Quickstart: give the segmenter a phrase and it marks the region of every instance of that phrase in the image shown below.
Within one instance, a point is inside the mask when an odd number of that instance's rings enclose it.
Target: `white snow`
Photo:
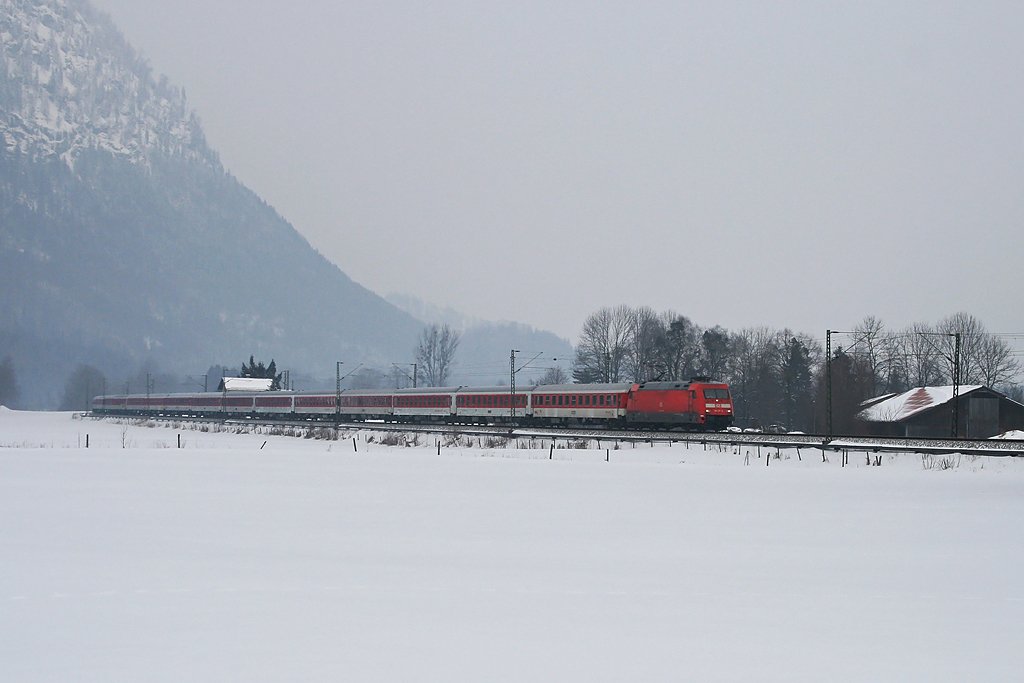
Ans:
[[[269,391],[273,383],[273,379],[261,378],[229,377],[225,377],[223,380],[226,391]]]
[[[882,467],[866,467],[866,456],[853,452],[845,469],[837,453],[782,451],[767,461],[768,449],[710,450],[672,446],[555,451],[551,461],[547,442],[522,443],[520,448],[443,447],[438,457],[435,442],[404,448],[366,442],[371,433],[343,434],[339,441],[197,431],[76,419],[69,413],[31,413],[0,410],[0,679],[16,681],[612,681],[643,680],[872,681],[1015,680],[1024,668],[1018,633],[1024,613],[1020,519],[1024,518],[1024,463],[1010,458],[883,456]]]
[[[952,400],[954,387],[950,385],[940,386],[918,387],[882,400],[861,411],[858,415],[861,419],[872,421],[899,421],[926,409],[948,402]],[[964,395],[972,391],[982,388],[982,385],[966,385],[958,387],[958,395]]]

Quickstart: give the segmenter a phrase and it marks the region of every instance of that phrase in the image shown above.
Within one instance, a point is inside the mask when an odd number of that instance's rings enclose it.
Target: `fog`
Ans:
[[[1023,330],[1019,291],[1024,205],[1024,80],[1024,5],[1017,3],[621,3],[425,3],[298,0],[288,3],[188,0],[96,0],[154,67],[186,90],[226,168],[263,197],[347,274],[378,293],[403,292],[483,318],[524,321],[574,339],[585,316],[602,306],[624,303],[678,311],[704,326],[740,327],[765,324],[815,333],[848,328],[869,313],[895,327],[967,310],[997,333]]]

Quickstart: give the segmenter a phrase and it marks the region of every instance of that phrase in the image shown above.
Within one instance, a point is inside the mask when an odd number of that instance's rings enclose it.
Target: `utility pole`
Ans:
[[[917,334],[926,339],[930,336],[942,336],[954,338],[954,350],[952,358],[949,357],[948,352],[944,352],[929,341],[930,346],[947,360],[952,362],[951,376],[952,386],[951,436],[955,439],[959,438],[959,391],[961,379],[960,363],[961,349],[961,332],[918,332]]]
[[[826,435],[831,441],[833,427],[832,424],[832,377],[831,330],[827,330],[826,333],[826,423]]]
[[[516,374],[515,361],[515,355],[518,351],[512,348],[510,358],[510,419],[513,423],[515,420],[515,396],[516,392],[515,383]]]
[[[340,408],[341,386],[341,380],[340,369],[344,362],[338,361],[336,363],[336,380],[335,415],[335,420],[336,424],[340,422]]]
[[[952,377],[953,385],[953,392],[952,437],[957,440],[959,433],[959,403],[958,399],[960,379],[961,332],[954,333],[955,341],[954,360]]]

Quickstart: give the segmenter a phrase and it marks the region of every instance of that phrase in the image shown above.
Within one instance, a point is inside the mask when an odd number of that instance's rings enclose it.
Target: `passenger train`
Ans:
[[[236,391],[193,393],[109,395],[95,397],[91,403],[92,414],[108,415],[339,421],[376,421],[410,423],[513,425],[526,426],[602,426],[612,428],[649,428],[699,430],[721,430],[733,424],[733,405],[728,385],[701,377],[685,381],[655,381],[639,383],[574,384],[523,386],[513,393],[509,387],[438,387],[391,390],[344,390],[340,392]]]

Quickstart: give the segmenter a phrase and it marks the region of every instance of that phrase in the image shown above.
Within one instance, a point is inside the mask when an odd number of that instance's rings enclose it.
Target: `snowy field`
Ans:
[[[880,467],[867,466],[864,453],[851,452],[847,468],[835,452],[823,463],[820,451],[762,452],[644,445],[620,450],[559,448],[551,461],[546,441],[490,449],[477,442],[438,449],[434,440],[407,447],[382,445],[380,433],[343,433],[338,441],[94,421],[64,414],[0,411],[0,681],[1020,681],[1024,660],[1019,634],[1024,618],[1024,462],[997,458],[884,456]]]

